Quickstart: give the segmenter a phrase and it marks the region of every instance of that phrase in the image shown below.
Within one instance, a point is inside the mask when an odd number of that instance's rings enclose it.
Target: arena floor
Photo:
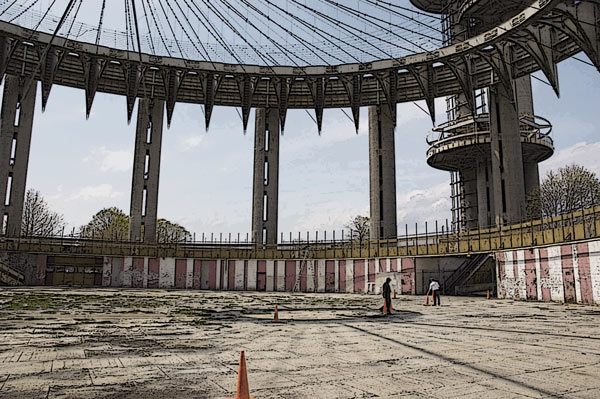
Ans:
[[[380,297],[349,294],[310,294],[49,288],[0,289],[0,398],[227,398],[235,395],[240,350],[245,350],[250,391],[255,398],[389,398],[412,397],[435,398],[600,398],[600,308],[589,306],[518,302],[478,298],[442,297],[442,307],[423,307],[423,297],[403,297],[395,300],[393,316],[379,316]],[[274,304],[278,304],[281,323],[272,323]]]

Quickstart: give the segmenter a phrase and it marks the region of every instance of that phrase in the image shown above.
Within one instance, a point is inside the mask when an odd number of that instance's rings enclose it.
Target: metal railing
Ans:
[[[213,259],[301,259],[308,246],[316,259],[329,259],[438,256],[486,253],[502,250],[557,244],[568,242],[600,238],[600,206],[590,208],[551,218],[526,221],[517,224],[462,232],[441,231],[428,231],[376,241],[343,239],[320,240],[282,243],[269,245],[249,242],[190,242],[150,244],[119,240],[104,240],[76,237],[0,237],[0,250],[65,255],[166,257]]]

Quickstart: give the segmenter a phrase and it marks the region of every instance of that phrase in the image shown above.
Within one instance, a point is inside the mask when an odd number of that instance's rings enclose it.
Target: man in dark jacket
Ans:
[[[392,305],[391,298],[391,289],[390,285],[391,279],[392,278],[388,277],[382,287],[382,293],[385,300],[385,302],[387,309],[387,314],[392,314],[391,311],[391,303]],[[381,310],[383,313],[383,308]]]

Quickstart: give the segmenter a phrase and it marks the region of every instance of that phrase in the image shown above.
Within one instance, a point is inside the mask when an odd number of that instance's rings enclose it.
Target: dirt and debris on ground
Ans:
[[[153,290],[46,288],[0,288],[0,398],[225,398],[235,396],[239,353],[245,350],[251,395],[258,399],[301,398],[345,399],[350,398],[600,398],[600,307],[443,296],[441,307],[423,306],[423,297],[402,297],[393,301],[394,315],[382,317],[377,309],[382,305],[382,297],[350,294],[306,294]],[[276,303],[282,323],[271,323]]]

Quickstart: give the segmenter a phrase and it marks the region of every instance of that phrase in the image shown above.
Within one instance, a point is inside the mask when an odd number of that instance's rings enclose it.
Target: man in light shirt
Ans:
[[[439,294],[440,286],[438,281],[434,279],[430,279],[429,291],[431,291],[434,300],[432,306],[440,306],[440,296]]]

